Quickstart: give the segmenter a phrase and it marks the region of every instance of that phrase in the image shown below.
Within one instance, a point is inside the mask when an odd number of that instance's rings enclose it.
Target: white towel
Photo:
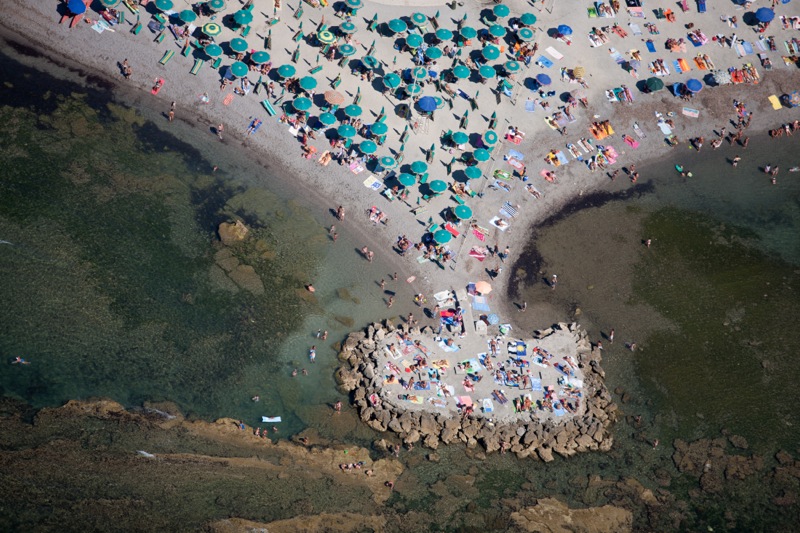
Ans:
[[[552,57],[557,60],[559,60],[563,58],[563,54],[562,54],[552,47],[548,47],[545,51]]]

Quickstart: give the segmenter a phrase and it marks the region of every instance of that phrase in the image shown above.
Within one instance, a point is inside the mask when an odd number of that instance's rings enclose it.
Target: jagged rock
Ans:
[[[776,453],[775,457],[779,464],[784,465],[788,465],[794,462],[794,458],[787,451],[781,450]]]
[[[378,329],[377,328],[374,336],[375,337],[373,337],[376,342],[380,342],[385,338],[386,332],[382,327]]]
[[[439,439],[437,435],[429,434],[424,438],[423,445],[428,448],[435,450],[438,449],[439,443],[440,443]],[[438,462],[438,455],[437,460]]]
[[[729,480],[741,480],[754,474],[763,468],[763,460],[758,456],[747,457],[735,455],[728,457],[728,461],[725,470],[725,478]]]
[[[230,245],[243,240],[247,237],[249,230],[240,220],[233,223],[225,222],[218,227],[218,234],[221,241],[226,245]]]
[[[365,366],[363,373],[364,377],[368,380],[372,380],[375,376],[374,370],[373,366],[370,364]]]
[[[540,447],[536,450],[539,457],[542,461],[546,463],[550,462],[554,460],[553,453],[552,449],[547,447]]]
[[[458,436],[459,430],[456,428],[445,426],[442,430],[440,437],[441,441],[446,444],[449,444],[455,440]]]
[[[392,431],[396,433],[400,433],[404,431],[401,424],[397,418],[392,418],[388,424],[388,428]]]
[[[420,434],[416,429],[412,429],[403,439],[404,443],[408,444],[412,444],[416,443],[421,439]]]
[[[435,453],[431,453],[426,455],[426,457],[430,462],[437,463],[440,461],[440,456]],[[437,440],[437,444],[438,446],[438,442]]]
[[[439,426],[432,415],[424,414],[420,416],[419,429],[421,433],[428,435],[438,435],[440,431],[440,427]]]
[[[743,436],[733,435],[729,437],[731,445],[739,449],[746,450],[749,446],[747,441]]]
[[[340,389],[346,392],[350,392],[356,389],[360,380],[360,376],[355,370],[347,370],[343,367],[340,367],[335,374],[335,378],[340,387]]]

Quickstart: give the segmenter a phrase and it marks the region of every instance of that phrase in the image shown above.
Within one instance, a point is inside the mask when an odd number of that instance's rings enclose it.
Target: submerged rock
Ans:
[[[249,230],[239,219],[234,223],[230,223],[226,222],[221,224],[218,229],[218,234],[221,241],[226,245],[230,245],[243,240],[247,237]]]
[[[517,529],[524,532],[573,533],[620,533],[631,531],[633,526],[633,517],[631,511],[609,505],[584,509],[571,509],[565,504],[553,498],[538,499],[537,504],[511,513],[510,517]]]

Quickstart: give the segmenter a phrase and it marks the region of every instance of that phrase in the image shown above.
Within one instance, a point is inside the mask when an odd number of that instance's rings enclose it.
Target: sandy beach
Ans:
[[[487,27],[481,19],[504,26],[524,12],[535,13],[535,58],[510,80],[512,98],[494,90],[496,83],[475,81],[476,74],[451,86],[477,99],[473,103],[457,95],[430,121],[416,109],[408,122],[395,112],[395,105],[410,103],[384,94],[379,74],[369,85],[335,61],[319,60],[317,98],[340,75],[339,90],[350,104],[359,89],[363,123],[372,123],[383,108],[390,133],[375,155],[394,155],[400,146],[399,135],[410,125],[403,166],[424,159],[432,144],[436,152],[429,165],[429,182],[439,178],[449,185],[458,183],[465,165],[456,162],[450,177],[445,166],[462,152],[441,143],[442,132],[458,130],[460,118],[469,110],[468,134],[481,136],[488,130],[490,115],[495,112],[499,141],[490,151],[491,159],[478,165],[484,177],[468,184],[477,194],[464,202],[473,210],[471,219],[452,229],[455,237],[447,246],[453,258],[442,265],[415,259],[423,254],[413,249],[397,262],[418,280],[414,290],[425,292],[465,286],[469,281],[490,280],[489,271],[504,264],[487,248],[510,249],[505,263],[511,265],[529,237],[528,227],[555,212],[570,199],[597,190],[621,190],[633,184],[623,169],[612,182],[608,174],[686,147],[689,138],[703,136],[708,140],[736,114],[732,101],[744,101],[754,120],[747,132],[757,136],[797,115],[786,108],[775,112],[766,97],[791,91],[796,64],[786,65],[781,58],[783,42],[791,39],[797,30],[783,29],[777,16],[764,35],[773,36],[781,48],[766,52],[774,68],[765,72],[754,53],[739,59],[736,49],[710,40],[695,50],[690,42],[686,52],[665,50],[666,39],[687,39],[687,24],[707,36],[735,34],[754,43],[760,36],[742,22],[743,8],[712,6],[701,15],[693,4],[687,13],[675,12],[675,22],[656,18],[654,11],[669,4],[648,5],[642,17],[633,17],[623,7],[612,19],[576,14],[572,6],[556,6],[552,12],[509,1],[510,17],[495,20],[491,4],[458,6],[453,12],[441,2],[404,2],[402,6],[368,2],[352,20],[357,29],[352,41],[360,58],[375,40],[374,52],[384,72],[414,67],[411,53],[394,49],[398,39],[367,31],[367,22],[376,12],[380,23],[409,14],[415,6],[430,19],[438,12],[438,26],[455,32],[458,19],[480,30]],[[140,88],[142,105],[164,108],[164,129],[171,102],[176,102],[175,119],[213,130],[217,124],[225,124],[224,143],[241,142],[259,158],[266,158],[275,174],[298,179],[304,190],[328,207],[344,206],[348,214],[339,231],[362,232],[376,253],[389,255],[399,235],[406,235],[413,244],[421,240],[429,225],[444,225],[443,214],[458,205],[451,188],[427,201],[420,198],[431,195],[425,186],[413,185],[405,202],[388,198],[362,183],[374,174],[379,183],[385,175],[365,171],[355,174],[345,165],[319,166],[316,157],[330,147],[320,132],[310,143],[318,151],[313,159],[302,158],[301,144],[276,117],[269,117],[260,103],[268,91],[262,85],[258,95],[234,96],[230,87],[220,91],[220,75],[207,60],[196,76],[190,73],[195,57],[208,59],[201,50],[182,58],[183,40],[178,41],[165,29],[166,39],[159,44],[145,25],[152,18],[142,5],[138,11],[145,28],[136,36],[130,30],[137,19],[120,3],[126,21],[98,34],[83,20],[74,28],[58,23],[57,2],[40,3],[16,0],[2,4],[4,27],[14,40],[81,66],[84,71],[112,80],[111,90],[127,85]],[[296,6],[282,6],[278,22],[269,26],[273,6],[257,1],[248,41],[250,50],[261,50],[269,30],[272,40],[271,59],[274,65],[290,64],[298,30],[311,35],[324,18],[330,28],[342,23],[331,7],[316,9],[305,3],[299,20],[293,16]],[[668,89],[643,95],[635,85],[649,77],[647,64],[661,58],[671,73],[662,78],[666,85],[708,75],[691,61],[695,54],[706,54],[717,68],[738,67],[750,62],[758,71],[761,83],[705,87],[687,103],[671,95]],[[568,76],[576,66],[583,66],[588,108],[577,106],[563,136],[544,120],[566,104],[561,97],[582,86]],[[599,152],[576,149],[583,162],[571,155],[567,147],[584,139],[615,149],[617,161],[604,170],[590,171],[585,160]],[[314,67],[320,48],[301,41],[296,77],[304,76]],[[517,308],[501,297],[512,273],[504,268],[494,281],[494,305],[508,314]],[[655,114],[675,121],[672,130],[680,141],[679,148],[668,147]],[[608,120],[614,133],[600,141],[590,135],[591,123]],[[528,178],[524,183],[506,160],[513,149],[524,163]],[[540,74],[547,74],[553,83],[540,88],[556,95],[545,99],[529,87]],[[634,102],[608,101],[606,90],[627,86]],[[502,138],[510,125],[525,133],[524,140],[515,145]],[[682,57],[695,67],[688,73],[676,74],[670,65]],[[385,214],[388,224],[371,224],[367,214],[373,206]],[[551,36],[560,24],[569,24],[573,34],[558,39]],[[265,122],[255,135],[244,135],[254,117]],[[637,79],[626,70],[634,56],[641,58]],[[556,167],[543,161],[553,151],[566,163]],[[124,80],[119,64],[127,58],[134,74]],[[587,37],[595,27],[605,40],[598,47]],[[149,94],[155,78],[166,80],[157,97]],[[215,41],[224,43],[237,35],[226,27]],[[430,69],[446,70],[453,61],[444,56]],[[176,54],[165,66],[158,63],[167,49]],[[448,97],[429,84],[421,93]],[[475,38],[462,56],[481,50]],[[682,113],[683,106],[699,111],[699,119]],[[556,173],[556,182],[547,182],[539,171]],[[513,174],[507,181],[493,178],[496,171]],[[721,18],[738,16],[738,29]],[[653,40],[657,53],[646,51],[646,39]],[[223,13],[228,15],[241,6],[233,1]],[[191,8],[189,3],[178,0],[174,10]],[[550,103],[548,110],[530,102],[546,100]],[[96,21],[99,15],[90,9],[85,18]],[[498,44],[508,52],[510,42],[503,38]],[[221,73],[233,60],[223,56]],[[201,16],[194,24],[198,26],[210,20]],[[252,72],[247,77],[254,83],[260,75]],[[204,92],[210,96],[207,105],[200,101]],[[316,116],[322,111],[314,106],[309,113]],[[653,23],[657,35],[644,26]],[[510,60],[505,53],[495,63]],[[481,228],[471,232],[470,222]],[[525,186],[537,191],[538,199]]]

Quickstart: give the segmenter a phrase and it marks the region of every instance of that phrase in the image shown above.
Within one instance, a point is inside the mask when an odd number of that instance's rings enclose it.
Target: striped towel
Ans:
[[[500,214],[510,218],[512,218],[518,215],[518,210],[508,202],[506,202],[500,210]]]

